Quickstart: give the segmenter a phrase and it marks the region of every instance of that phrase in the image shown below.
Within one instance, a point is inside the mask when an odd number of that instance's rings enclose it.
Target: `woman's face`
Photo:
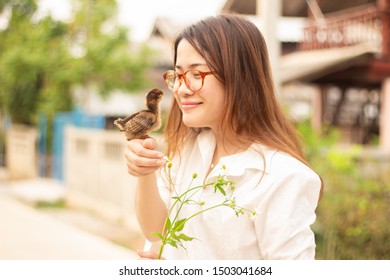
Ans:
[[[211,74],[204,77],[204,83],[202,88],[195,93],[188,89],[183,79],[178,91],[173,93],[183,114],[183,121],[186,126],[199,128],[204,127],[208,127],[213,130],[217,130],[224,106],[226,101],[225,94],[225,90],[223,84],[217,80],[215,76]],[[187,40],[183,39],[178,45],[177,52],[175,70],[178,74],[182,74],[189,70],[198,70],[204,72],[212,71],[207,65],[205,60],[191,45]]]

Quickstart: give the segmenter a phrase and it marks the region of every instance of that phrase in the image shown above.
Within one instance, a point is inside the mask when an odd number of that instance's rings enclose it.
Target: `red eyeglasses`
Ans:
[[[186,84],[187,88],[194,92],[200,91],[204,84],[204,78],[208,75],[213,74],[213,72],[204,72],[197,70],[189,70],[182,74],[175,73],[177,72],[173,70],[168,70],[163,76],[169,90],[176,92],[182,84],[182,80],[184,80],[185,84]]]

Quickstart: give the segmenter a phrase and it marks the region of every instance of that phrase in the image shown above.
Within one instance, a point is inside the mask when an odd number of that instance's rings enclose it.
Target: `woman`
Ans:
[[[183,191],[191,183],[193,172],[198,174],[193,185],[211,182],[218,176],[222,166],[227,177],[236,183],[235,195],[237,204],[256,212],[256,216],[249,219],[245,216],[237,217],[234,212],[223,206],[201,214],[186,225],[186,234],[197,239],[186,243],[186,249],[166,246],[163,256],[168,259],[315,259],[315,239],[310,226],[315,220],[315,211],[322,187],[321,179],[306,163],[294,128],[284,115],[276,99],[265,41],[255,25],[241,17],[234,15],[221,15],[207,18],[187,28],[178,35],[174,45],[174,69],[165,73],[164,78],[174,95],[165,129],[165,137],[167,145],[167,155],[173,160],[171,178],[176,190]],[[136,210],[140,225],[147,239],[157,240],[152,233],[162,231],[172,190],[166,176],[156,177],[155,172],[165,164],[163,153],[159,152],[155,141],[150,139],[129,141],[126,153],[128,172],[137,177]],[[210,205],[216,199],[212,189],[206,188],[196,195]],[[138,252],[142,258],[155,258],[155,252]],[[191,212],[183,208],[181,215],[186,218]]]

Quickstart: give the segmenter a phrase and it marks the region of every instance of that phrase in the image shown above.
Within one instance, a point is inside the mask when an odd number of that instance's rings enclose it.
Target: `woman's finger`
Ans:
[[[154,260],[158,259],[158,257],[157,253],[156,253],[152,251],[147,251],[137,250],[138,256],[139,254],[140,259],[149,260]],[[160,258],[163,259],[165,258]]]
[[[132,152],[127,150],[125,153],[125,157],[127,161],[137,166],[142,167],[161,167],[165,162],[165,160],[161,158],[151,158],[140,156]]]
[[[145,140],[136,139],[129,141],[128,142],[127,147],[127,151],[130,151],[141,157],[152,158],[162,159],[164,156],[164,154],[157,150],[154,150],[157,148],[157,144],[153,144],[153,139],[149,138]]]

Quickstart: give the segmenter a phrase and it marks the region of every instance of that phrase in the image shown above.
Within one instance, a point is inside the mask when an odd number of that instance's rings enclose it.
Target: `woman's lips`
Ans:
[[[200,105],[201,104],[203,103],[201,102],[190,102],[186,101],[188,102],[182,102],[181,105],[182,109],[185,110],[194,108]]]

